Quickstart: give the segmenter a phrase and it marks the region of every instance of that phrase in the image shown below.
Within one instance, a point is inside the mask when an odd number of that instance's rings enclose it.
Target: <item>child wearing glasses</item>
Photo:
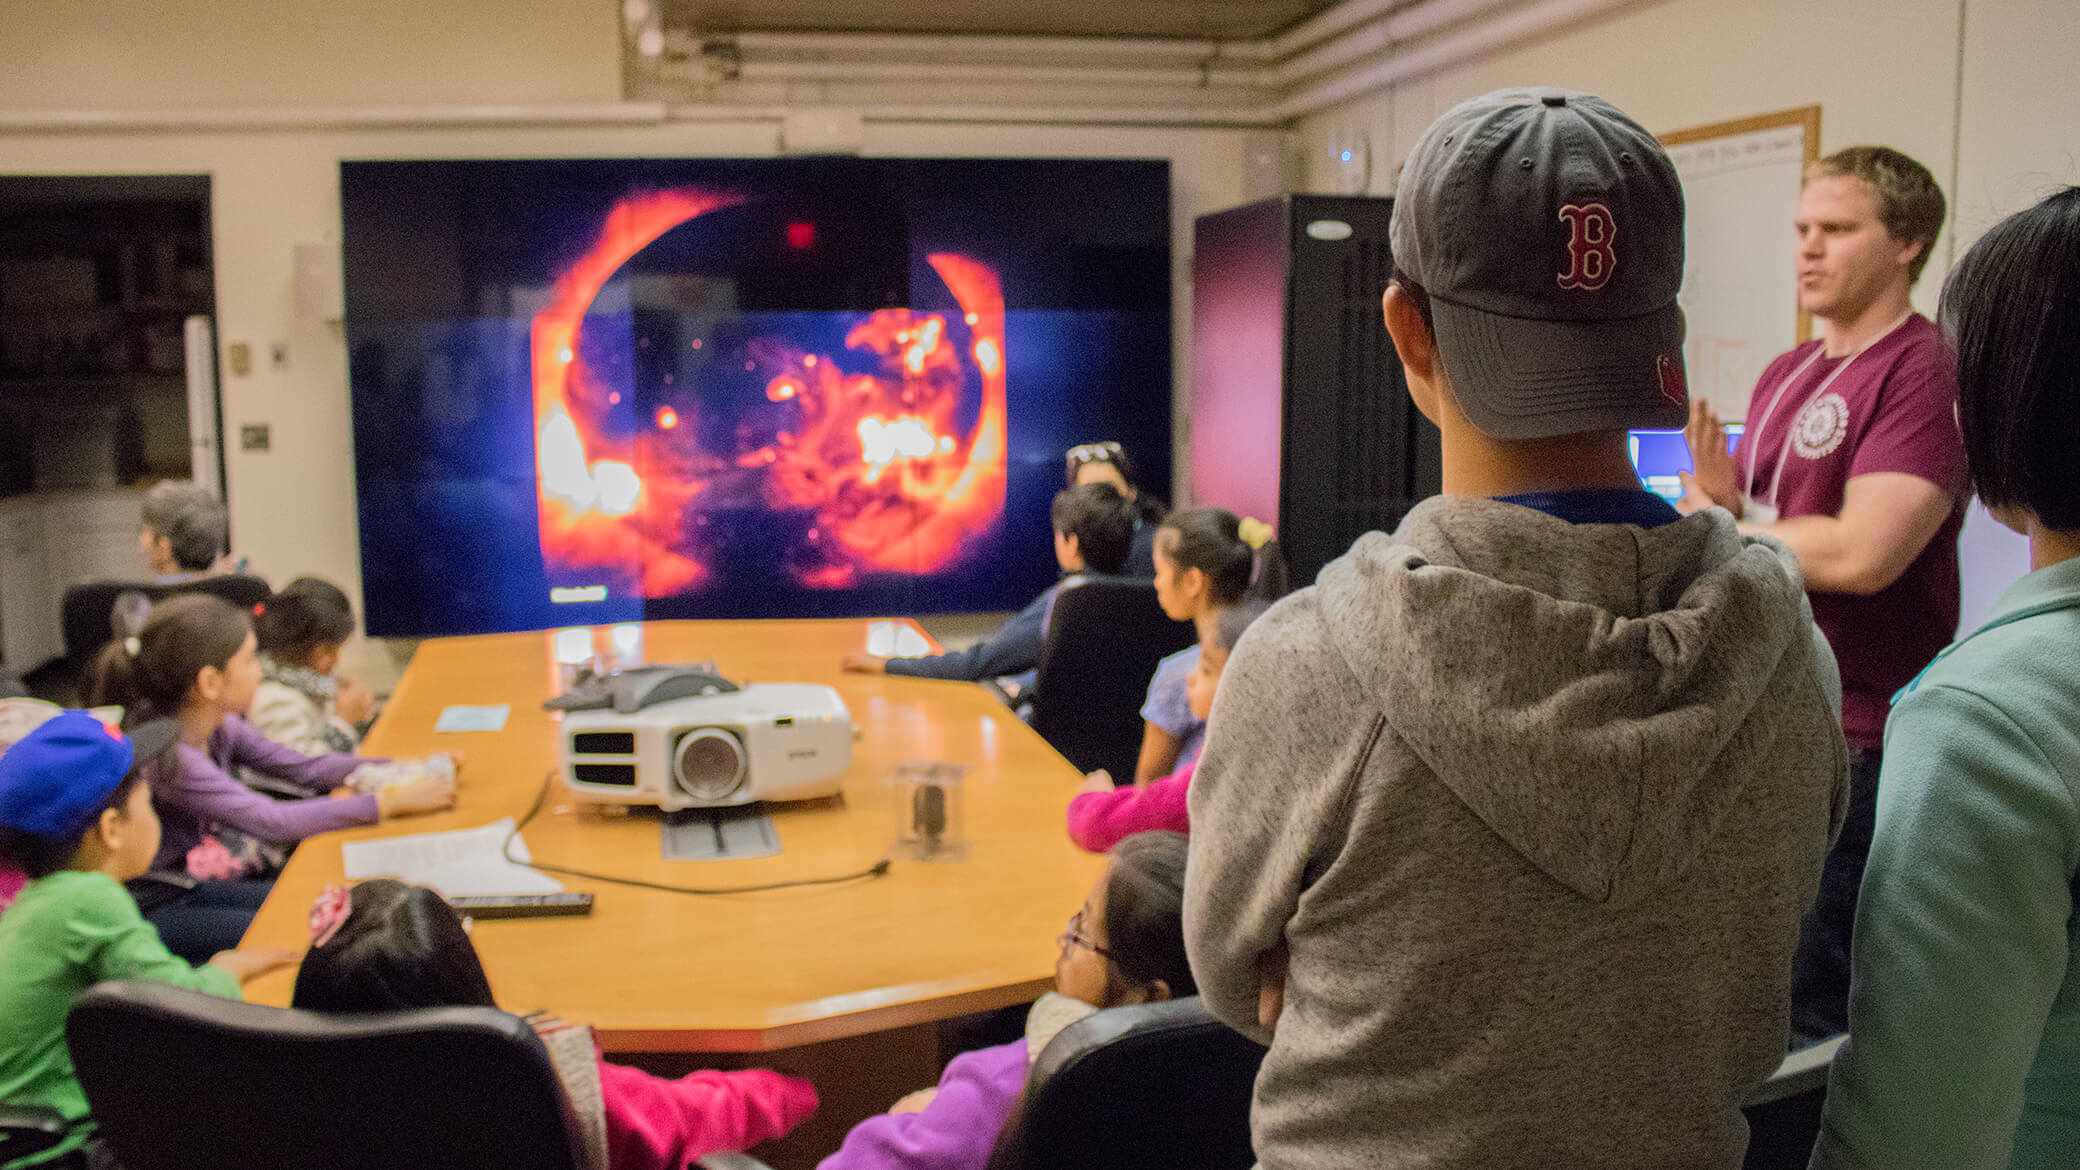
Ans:
[[[1109,864],[1059,940],[1055,990],[1034,1003],[1023,1040],[960,1055],[949,1064],[937,1088],[906,1096],[889,1113],[861,1122],[818,1170],[982,1170],[1024,1086],[1028,1071],[1055,1033],[1098,1009],[1197,994],[1183,944],[1181,913],[1186,844],[1180,834],[1159,832],[1130,836],[1112,849]]]

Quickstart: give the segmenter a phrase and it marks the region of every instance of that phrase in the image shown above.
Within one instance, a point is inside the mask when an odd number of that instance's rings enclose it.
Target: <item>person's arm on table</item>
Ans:
[[[1053,594],[1052,587],[1004,623],[987,638],[962,651],[917,658],[883,658],[863,654],[847,655],[843,664],[846,670],[913,677],[976,682],[1005,675],[1017,674],[1036,667],[1044,641],[1044,629]]]

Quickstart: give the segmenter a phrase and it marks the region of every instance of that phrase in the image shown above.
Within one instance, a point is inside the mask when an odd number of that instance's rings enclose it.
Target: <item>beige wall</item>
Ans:
[[[7,0],[0,4],[0,46],[6,46],[6,68],[0,71],[0,109],[128,110],[351,105],[594,103],[620,99],[619,3],[591,0],[155,0],[111,5],[65,0]]]

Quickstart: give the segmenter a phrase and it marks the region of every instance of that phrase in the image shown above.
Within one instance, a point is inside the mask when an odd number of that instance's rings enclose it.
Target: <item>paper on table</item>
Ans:
[[[345,876],[351,879],[389,877],[433,888],[448,897],[555,893],[565,889],[559,881],[545,874],[504,860],[502,848],[515,823],[508,817],[479,828],[352,842],[341,846]],[[531,860],[523,839],[513,840],[512,855],[522,861]]]
[[[493,732],[502,730],[506,723],[510,710],[510,705],[482,706],[458,706],[446,707],[436,721],[435,732]]]

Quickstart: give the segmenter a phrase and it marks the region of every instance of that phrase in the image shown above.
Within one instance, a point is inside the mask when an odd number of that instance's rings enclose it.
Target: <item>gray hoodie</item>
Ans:
[[[1661,527],[1574,524],[1512,503],[1441,496],[1414,509],[1394,535],[1371,534],[1251,627],[1226,667],[1193,786],[1185,926],[1193,972],[1214,1014],[1271,1046],[1257,1084],[1252,1133],[1265,1168],[1738,1167],[1746,1142],[1739,1102],[1776,1067],[1787,1041],[1791,953],[1848,796],[1836,666],[1811,618],[1792,556],[1769,538],[1746,537],[1716,508]],[[1260,960],[1282,940],[1290,947],[1290,980],[1274,1036],[1257,1025]]]

